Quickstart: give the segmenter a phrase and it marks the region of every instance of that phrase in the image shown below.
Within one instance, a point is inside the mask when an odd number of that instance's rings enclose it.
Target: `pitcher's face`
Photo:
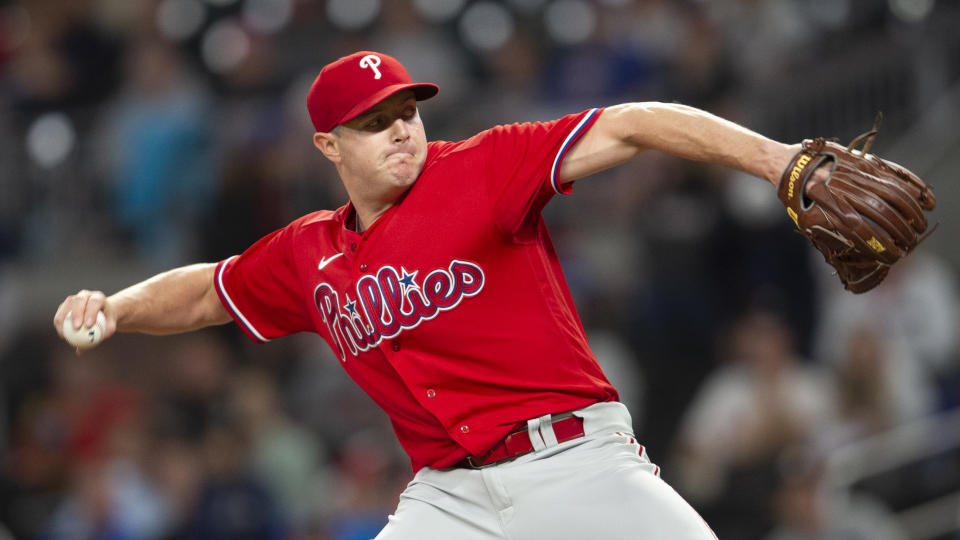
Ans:
[[[406,90],[391,96],[355,118],[334,130],[339,142],[340,158],[339,168],[345,183],[354,184],[353,189],[384,193],[402,188],[404,191],[414,183],[419,175],[426,159],[427,145],[424,128],[418,113],[417,104],[412,91]]]

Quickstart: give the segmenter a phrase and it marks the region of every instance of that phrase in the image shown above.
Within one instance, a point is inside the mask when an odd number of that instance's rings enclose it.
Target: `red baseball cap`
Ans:
[[[368,51],[359,51],[328,64],[322,69],[309,90],[307,98],[307,108],[314,127],[319,132],[329,132],[336,126],[347,122],[392,95],[403,90],[412,89],[417,100],[429,99],[439,93],[438,85],[427,83],[413,83],[407,71],[399,61],[386,54]]]

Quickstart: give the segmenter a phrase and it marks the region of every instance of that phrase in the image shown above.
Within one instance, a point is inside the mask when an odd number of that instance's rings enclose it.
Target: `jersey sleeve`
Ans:
[[[568,115],[552,121],[498,126],[484,133],[487,138],[491,153],[487,162],[489,169],[487,177],[489,192],[498,226],[504,233],[515,234],[533,217],[538,216],[548,201],[556,194],[569,194],[572,190],[572,183],[559,184],[559,171],[566,153],[593,124],[601,113],[601,109],[592,109],[580,113]]]
[[[236,322],[251,339],[260,342],[311,329],[313,325],[309,315],[303,308],[301,281],[298,274],[292,248],[292,238],[296,232],[293,224],[264,237],[240,255],[223,260],[217,266],[215,276],[215,287],[221,301]]]

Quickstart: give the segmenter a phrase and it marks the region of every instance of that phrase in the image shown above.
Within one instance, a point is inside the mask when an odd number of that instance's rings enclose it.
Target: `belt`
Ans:
[[[509,433],[482,457],[468,456],[453,466],[460,468],[479,469],[503,463],[533,452],[534,446],[530,439],[526,426],[522,428]],[[583,420],[570,412],[552,415],[552,427],[558,442],[561,443],[584,436]]]

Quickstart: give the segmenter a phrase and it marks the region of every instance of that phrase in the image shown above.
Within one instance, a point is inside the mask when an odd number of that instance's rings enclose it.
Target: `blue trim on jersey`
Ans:
[[[558,194],[564,193],[559,184],[557,175],[564,156],[569,149],[584,131],[586,126],[596,115],[599,110],[598,108],[591,109],[565,139],[558,152],[551,168],[550,177],[551,184],[553,188]]]
[[[227,292],[223,284],[223,274],[226,266],[229,261],[236,257],[235,255],[222,263],[218,270],[215,283],[217,288],[224,299],[226,300],[228,309],[231,311],[235,319],[240,322],[247,332],[261,342],[264,343],[271,341],[257,331],[256,329],[239,310]]]

